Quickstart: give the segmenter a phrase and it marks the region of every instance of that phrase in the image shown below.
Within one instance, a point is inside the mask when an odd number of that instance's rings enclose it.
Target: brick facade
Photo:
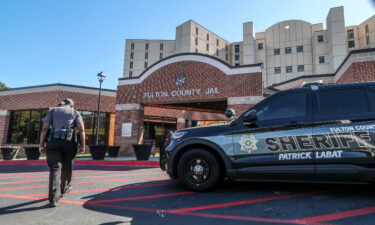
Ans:
[[[170,64],[163,67],[148,76],[141,84],[125,85],[118,86],[117,99],[116,104],[137,103],[149,104],[175,103],[213,101],[225,100],[229,97],[246,96],[262,96],[262,73],[257,73],[230,75],[226,75],[223,71],[202,62],[189,61],[185,62],[179,62]],[[178,90],[190,90],[192,89],[200,89],[200,94],[195,93],[190,95],[180,96],[172,96],[171,92]],[[179,75],[186,75],[186,86],[176,87],[176,77]],[[167,92],[169,97],[145,97],[145,93],[154,93]],[[218,88],[219,93],[215,94],[205,94],[209,88]]]
[[[129,148],[132,144],[139,142],[140,132],[143,128],[136,128],[136,126],[143,127],[143,114],[152,116],[171,117],[177,118],[177,129],[181,129],[185,128],[187,120],[195,120],[199,121],[212,120],[219,120],[224,121],[228,119],[221,113],[203,112],[173,109],[159,108],[156,106],[161,104],[203,102],[218,101],[222,102],[227,100],[232,97],[255,96],[262,96],[262,73],[259,72],[231,74],[229,75],[220,68],[202,61],[182,61],[171,63],[163,66],[151,73],[144,79],[140,82],[132,84],[119,85],[117,95],[116,104],[125,107],[121,110],[117,110],[116,119],[116,132],[115,143],[121,145],[120,155],[130,155]],[[125,122],[132,122],[133,133],[131,138],[121,137],[121,124]],[[176,83],[177,77],[183,75],[186,83],[178,87]],[[251,104],[240,105],[242,107],[234,105],[240,113],[247,109]],[[141,109],[135,110],[131,108],[132,103],[141,105]],[[151,103],[154,107],[148,107]],[[130,107],[127,111],[126,107]]]
[[[360,82],[371,81],[375,81],[375,61],[367,61],[365,62],[356,62],[351,64],[350,66],[337,81],[336,83],[347,83]]]
[[[98,89],[70,85],[58,84],[53,84],[51,85],[47,85],[23,88],[4,90],[0,91],[0,145],[6,144],[9,128],[10,112],[14,110],[46,109],[57,106],[59,102],[67,98],[71,98],[75,104],[75,108],[79,110],[92,111],[97,111]],[[116,92],[114,91],[105,90],[101,98],[101,111],[104,112],[115,113]],[[23,146],[36,146],[34,145],[20,145]]]

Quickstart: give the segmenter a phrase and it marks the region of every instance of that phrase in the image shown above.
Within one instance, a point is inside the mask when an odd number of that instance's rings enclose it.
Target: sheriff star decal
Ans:
[[[241,151],[245,151],[249,153],[253,152],[253,151],[257,150],[257,146],[256,145],[258,141],[253,135],[243,135],[240,142],[241,146]]]

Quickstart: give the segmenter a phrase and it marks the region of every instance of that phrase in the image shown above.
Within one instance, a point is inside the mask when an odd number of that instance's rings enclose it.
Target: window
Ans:
[[[134,52],[131,52],[130,57],[130,59],[133,59],[134,57]]]
[[[354,39],[354,30],[352,29],[348,29],[347,32],[347,38],[350,39]]]
[[[216,55],[219,56],[219,50],[217,48]]]
[[[145,70],[148,66],[148,62],[145,62],[144,65]]]
[[[206,47],[206,51],[209,51],[209,44],[207,42]]]
[[[129,66],[131,70],[133,67],[133,62],[131,61]]]
[[[148,52],[146,52],[145,55],[145,59],[148,59]]]
[[[198,53],[198,49],[195,49],[195,53]]]
[[[136,44],[132,43],[131,44],[131,50],[134,50],[134,45]]]
[[[293,71],[292,66],[286,66],[286,73],[292,73]]]
[[[206,35],[206,40],[209,41],[209,34]]]
[[[8,143],[21,144],[35,144],[39,143],[39,138],[44,118],[48,112],[48,109],[40,109],[38,110],[11,111],[10,117],[10,121],[8,134]]]
[[[286,47],[285,50],[285,54],[291,54],[292,52],[291,47]]]
[[[369,35],[367,35],[366,38],[366,45],[369,45],[370,43]]]
[[[235,45],[235,53],[239,53],[240,51],[240,46],[239,45]]]
[[[280,50],[281,49],[278,48],[274,49],[274,55],[280,55]]]
[[[216,45],[219,46],[219,39],[216,39]]]
[[[198,35],[198,27],[196,27],[195,30],[196,35]]]
[[[84,111],[78,111],[81,115],[83,120],[86,133],[86,144],[94,144],[95,142],[95,130],[97,122],[97,114],[96,112]],[[110,114],[108,113],[101,112],[100,115],[100,126],[101,128],[99,132],[99,144],[103,144],[108,142],[109,129],[110,123]]]
[[[298,72],[304,72],[304,65],[298,65],[298,66],[297,69],[298,67]]]
[[[235,60],[239,60],[240,59],[240,55],[239,54],[235,54]]]
[[[293,119],[307,116],[307,93],[294,93],[292,94],[288,94],[277,96],[255,108],[257,112],[257,116],[258,120],[265,120],[282,119],[293,118]]]
[[[225,56],[226,60],[228,60],[228,54],[227,52]]]
[[[160,46],[160,51],[163,51],[163,43],[161,43]]]
[[[367,23],[365,26],[365,30],[366,34],[369,33],[369,25]]]
[[[324,40],[323,35],[318,35],[317,38],[318,43],[319,42],[323,42]]]
[[[258,43],[258,50],[262,50],[263,48],[263,43]]]
[[[320,64],[325,63],[325,57],[323,56],[319,56],[319,62]]]
[[[148,50],[149,48],[149,44],[147,42],[145,45],[145,50]]]
[[[347,89],[327,90],[323,90],[318,92],[319,100],[319,113],[327,115],[334,115],[336,116],[341,114],[356,113],[366,112],[369,108],[367,104],[365,92],[362,88],[349,88]]]
[[[280,74],[281,72],[281,68],[279,67],[275,67],[274,70],[275,75],[276,74]]]
[[[297,46],[296,50],[298,51],[296,52],[303,52],[304,51],[303,46],[304,45],[299,45],[301,46]]]
[[[129,71],[129,77],[132,77],[132,71]]]
[[[226,47],[225,48],[227,52],[228,50],[228,45],[226,43]]]
[[[239,63],[235,63],[235,66],[240,66],[240,64]]]
[[[159,57],[160,60],[163,59],[163,53],[161,53],[160,52]]]
[[[355,46],[355,41],[354,40],[350,40],[349,42],[348,40],[348,48],[354,48]]]
[[[198,45],[198,38],[195,38],[195,45]]]

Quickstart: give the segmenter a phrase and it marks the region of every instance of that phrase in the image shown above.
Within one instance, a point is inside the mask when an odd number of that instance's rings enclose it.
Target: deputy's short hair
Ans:
[[[72,99],[68,98],[64,100],[65,105],[74,106],[74,101]]]

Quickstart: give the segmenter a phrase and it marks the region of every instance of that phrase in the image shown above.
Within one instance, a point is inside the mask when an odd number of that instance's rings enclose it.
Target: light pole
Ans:
[[[97,74],[97,77],[100,84],[99,90],[99,94],[97,110],[97,124],[96,135],[96,139],[95,144],[98,145],[99,139],[100,120],[100,107],[101,93],[101,89],[102,83],[104,80],[106,76],[103,72],[101,72]]]

